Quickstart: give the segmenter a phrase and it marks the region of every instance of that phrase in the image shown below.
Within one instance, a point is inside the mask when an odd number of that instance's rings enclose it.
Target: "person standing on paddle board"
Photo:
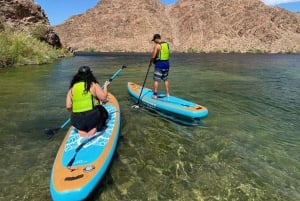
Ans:
[[[66,107],[71,113],[71,122],[74,127],[78,129],[78,132],[81,137],[89,137],[104,127],[108,117],[108,113],[105,108],[101,105],[101,101],[104,101],[107,97],[108,91],[107,89],[110,82],[106,81],[102,90],[99,83],[96,79],[91,70],[88,66],[82,66],[74,76],[72,80],[67,94],[66,101]]]
[[[169,44],[166,42],[162,42],[160,34],[154,34],[152,41],[154,41],[155,44],[152,53],[149,66],[151,66],[153,62],[155,64],[154,77],[153,75],[154,83],[154,87],[153,98],[157,99],[157,95],[160,81],[164,81],[166,97],[170,95],[169,90],[169,86],[168,75],[170,66],[169,61]]]

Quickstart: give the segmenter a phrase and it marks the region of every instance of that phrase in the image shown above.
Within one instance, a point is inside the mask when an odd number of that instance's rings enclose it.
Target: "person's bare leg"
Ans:
[[[94,135],[97,131],[97,128],[96,127],[92,129],[87,133],[88,135],[88,137],[90,137]]]
[[[167,80],[165,81],[164,82],[165,86],[166,96],[169,96],[170,95],[169,88],[169,81]]]
[[[92,129],[88,132],[80,130],[78,130],[79,135],[82,137],[90,137],[94,135],[96,132],[97,130],[98,129],[94,128]]]
[[[79,133],[80,137],[88,137],[88,133],[84,131],[80,130],[78,130],[78,135]]]
[[[154,94],[157,94],[158,93],[159,83],[158,81],[154,81]],[[153,98],[157,98],[157,95],[153,95]]]

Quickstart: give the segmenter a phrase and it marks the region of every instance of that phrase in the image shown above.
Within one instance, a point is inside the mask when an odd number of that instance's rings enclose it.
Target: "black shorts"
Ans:
[[[85,112],[79,113],[72,113],[71,118],[71,122],[73,126],[79,130],[81,130],[87,132],[96,127],[98,131],[102,129],[105,125],[106,121],[108,117],[108,113],[106,109],[101,105],[97,106],[93,109],[93,110]]]

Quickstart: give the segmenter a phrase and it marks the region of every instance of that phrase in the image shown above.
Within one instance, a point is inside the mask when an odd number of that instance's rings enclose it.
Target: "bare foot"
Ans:
[[[78,130],[78,132],[81,138],[82,137],[90,137],[94,135],[96,133],[97,129],[95,128],[92,129],[88,132],[80,130]]]

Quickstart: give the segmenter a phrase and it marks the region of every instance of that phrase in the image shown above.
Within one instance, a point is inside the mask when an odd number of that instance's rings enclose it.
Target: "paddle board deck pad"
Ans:
[[[173,114],[179,117],[194,119],[199,119],[207,116],[208,115],[208,111],[206,107],[197,104],[174,96],[166,96],[166,95],[162,93],[158,93],[157,98],[157,99],[152,98],[153,94],[153,90],[148,88],[144,88],[140,97],[140,103],[152,109],[154,109],[158,110],[167,114]],[[139,85],[132,82],[128,82],[128,90],[131,96],[132,95],[137,101],[143,87]]]
[[[108,96],[108,102],[103,106],[108,110],[109,115],[106,127],[103,131],[95,133],[88,141],[79,136],[77,129],[71,126],[59,149],[54,162],[51,174],[50,183],[50,190],[53,201],[69,201],[84,200],[93,190],[102,178],[110,163],[116,149],[120,128],[120,108],[117,100],[110,92]],[[76,160],[73,161],[71,168],[67,166],[72,158]],[[81,146],[83,142],[85,146]]]

